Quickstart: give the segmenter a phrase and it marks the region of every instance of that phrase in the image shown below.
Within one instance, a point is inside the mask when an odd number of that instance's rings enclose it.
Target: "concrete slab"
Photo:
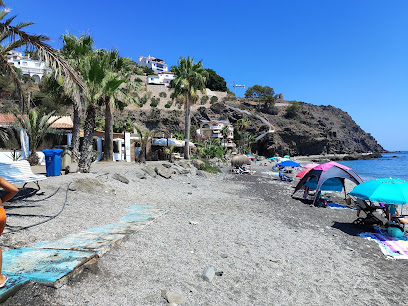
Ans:
[[[104,226],[93,228],[87,230],[84,232],[89,232],[93,233],[94,232],[116,234],[125,234],[127,235],[136,232],[141,229],[145,226],[144,224],[130,223],[123,222],[119,222],[117,223],[104,225]]]
[[[163,209],[157,208],[153,206],[145,205],[138,206],[132,205],[134,206],[131,206],[127,209],[128,213],[126,216],[121,218],[120,221],[124,223],[138,223],[143,224],[145,225],[150,223],[167,212],[165,209]]]
[[[89,232],[85,231],[75,234],[70,234],[63,238],[53,241],[46,241],[37,243],[33,248],[44,249],[56,249],[65,250],[88,251],[96,253],[100,257],[102,256],[111,249],[115,246],[119,245],[126,236],[127,235],[121,234],[113,234],[99,231]]]
[[[0,288],[0,303],[4,302],[8,298],[13,295],[22,287],[27,283],[29,282],[29,279],[19,275],[8,275],[8,280],[6,284],[3,288]]]
[[[83,268],[91,264],[95,263],[98,258],[94,252],[63,250],[26,248],[22,248],[8,251],[3,254],[3,273],[7,275],[19,276],[49,286],[57,288],[66,283],[69,279],[82,272]]]

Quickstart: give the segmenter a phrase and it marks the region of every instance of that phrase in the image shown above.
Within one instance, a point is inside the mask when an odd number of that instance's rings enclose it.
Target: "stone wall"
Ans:
[[[166,109],[170,110],[183,109],[183,105],[178,105],[174,100],[170,108],[165,108],[165,106],[169,101],[171,104],[171,99],[170,97],[172,90],[167,87],[168,86],[162,85],[150,85],[146,84],[147,76],[137,76],[142,80],[144,85],[143,85],[139,96],[142,97],[146,94],[149,98],[148,102],[143,105],[140,109],[149,109],[153,108],[150,105],[151,101],[150,98],[160,98],[160,101],[157,107],[159,109]],[[211,91],[210,89],[206,89],[206,95],[210,98],[215,95],[218,98],[218,102],[221,102],[223,98],[227,96],[226,92]],[[201,97],[204,95],[199,92],[198,94],[199,100],[196,104],[192,105],[192,110],[197,110],[200,106],[209,107],[211,106],[210,99],[204,105],[200,103]],[[164,92],[166,94],[166,98],[160,97],[160,92]]]

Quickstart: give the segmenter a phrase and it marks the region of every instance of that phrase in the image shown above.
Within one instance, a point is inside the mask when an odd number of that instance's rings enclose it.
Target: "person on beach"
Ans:
[[[404,224],[408,224],[408,219],[404,214],[404,218],[402,217],[401,216],[400,212],[397,210],[396,205],[390,204],[392,205],[386,205],[386,216],[388,220],[389,218],[389,214],[391,214],[391,219],[393,218],[397,218],[399,222]]]
[[[14,197],[18,192],[18,188],[6,180],[4,178],[0,177],[0,187],[4,189],[6,192],[4,196],[0,199],[0,236],[3,231],[4,231],[6,224],[6,213],[4,207],[4,203]],[[2,267],[2,252],[0,247],[0,288],[4,287],[8,279],[8,277],[2,274],[1,275]]]

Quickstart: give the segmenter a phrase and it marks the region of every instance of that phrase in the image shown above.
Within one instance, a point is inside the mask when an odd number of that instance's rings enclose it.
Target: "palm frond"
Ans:
[[[53,70],[57,72],[56,77],[60,76],[61,74],[65,76],[65,84],[68,88],[72,88],[74,96],[79,96],[84,89],[83,83],[81,79],[74,69],[67,63],[65,59],[60,56],[57,51],[47,44],[43,42],[47,38],[42,35],[31,35],[21,30],[14,26],[7,25],[3,23],[0,23],[0,32],[6,32],[10,33],[10,40],[13,41],[17,40],[17,38],[23,40],[27,46],[33,48],[37,49],[40,59],[46,62]]]
[[[14,69],[9,64],[7,61],[6,57],[2,56],[0,56],[0,69],[4,71],[5,74],[9,75],[16,87],[17,92],[20,97],[21,105],[25,104],[24,103],[24,92],[19,77]]]

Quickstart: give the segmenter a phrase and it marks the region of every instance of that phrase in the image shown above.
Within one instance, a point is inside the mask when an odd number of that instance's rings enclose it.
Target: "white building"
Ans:
[[[33,78],[36,82],[40,81],[44,75],[48,74],[51,70],[44,62],[37,60],[30,59],[29,56],[23,56],[21,52],[16,51],[12,50],[14,51],[9,51],[7,55],[8,59],[8,63],[17,68],[21,69],[24,75],[28,75]]]
[[[140,56],[138,60],[138,64],[141,66],[145,66],[155,71],[156,72],[168,72],[168,65],[164,63],[165,62],[161,59],[156,58],[149,55],[148,57]]]
[[[168,86],[169,85],[171,80],[175,78],[174,74],[173,73],[165,72],[161,73],[158,73],[158,75],[149,75],[147,78],[147,84],[151,84],[164,85]]]
[[[225,120],[210,120],[212,121],[205,120],[201,120],[200,126],[196,131],[196,136],[198,140],[203,141],[207,139],[215,138],[219,140],[222,146],[225,146],[231,148],[235,147],[237,145],[233,142],[234,136],[234,130],[233,126],[229,121]],[[224,127],[228,127],[228,134],[225,140],[223,135],[222,131]]]

